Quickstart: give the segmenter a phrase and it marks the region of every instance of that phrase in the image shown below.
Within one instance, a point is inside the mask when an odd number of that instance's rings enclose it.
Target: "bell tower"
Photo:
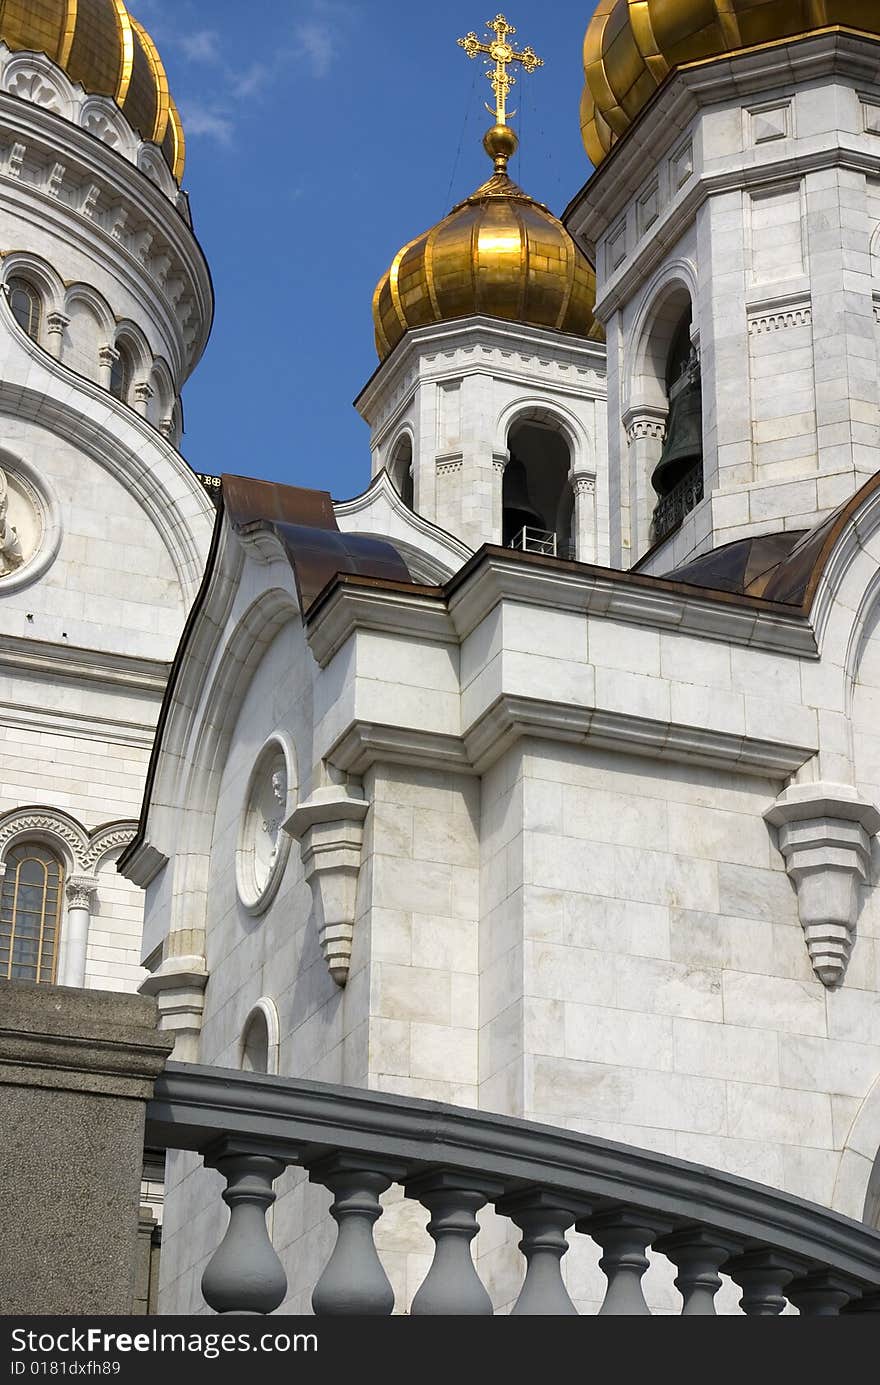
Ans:
[[[557,217],[511,181],[507,166],[519,143],[506,108],[516,69],[531,73],[544,64],[529,46],[519,51],[512,40],[516,30],[499,14],[484,42],[473,32],[458,41],[470,58],[484,58],[496,101],[489,108],[495,122],[483,141],[493,165],[493,175],[441,222],[403,247],[378,285],[372,302],[380,367],[356,403],[370,427],[373,477],[386,470],[403,502],[425,520],[454,534],[470,548],[502,543],[584,561],[607,562],[606,405],[605,347],[593,314],[595,278],[592,266]]]
[[[880,23],[869,33],[844,28],[850,9],[832,0],[823,9],[832,28],[812,26],[803,7],[775,6],[757,42],[747,4],[732,0],[728,22],[703,25],[701,6],[684,0],[674,36],[657,9],[608,0],[590,24],[585,47],[584,140],[597,171],[566,212],[566,225],[597,265],[597,316],[606,330],[609,359],[609,469],[612,565],[660,573],[673,570],[703,552],[752,535],[808,530],[831,513],[880,468],[880,393],[878,387],[878,323],[880,319]],[[637,65],[638,82],[621,61],[621,42]],[[651,10],[643,25],[635,11]]]

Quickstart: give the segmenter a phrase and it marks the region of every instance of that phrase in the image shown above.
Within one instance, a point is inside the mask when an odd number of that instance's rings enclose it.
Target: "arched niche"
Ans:
[[[526,416],[516,419],[510,426],[507,436],[508,461],[505,466],[502,484],[502,541],[504,545],[562,557],[574,557],[573,539],[574,500],[569,478],[573,463],[572,446],[565,432],[552,422]]]
[[[263,996],[254,1006],[249,1013],[242,1031],[240,1051],[240,1066],[242,1071],[252,1073],[277,1074],[278,1068],[280,1030],[277,1008],[271,999]]]
[[[639,318],[629,388],[629,403],[623,419],[628,441],[630,490],[636,501],[635,534],[638,557],[676,532],[703,496],[702,392],[692,294],[684,278],[672,277],[655,288]]]

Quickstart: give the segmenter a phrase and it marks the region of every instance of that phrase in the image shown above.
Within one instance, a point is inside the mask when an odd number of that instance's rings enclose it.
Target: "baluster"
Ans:
[[[785,1291],[790,1282],[809,1267],[795,1257],[768,1249],[757,1249],[745,1253],[728,1263],[725,1270],[743,1290],[740,1304],[747,1316],[775,1316],[781,1314],[786,1306],[787,1298]]]
[[[791,1284],[786,1295],[802,1316],[837,1316],[858,1291],[850,1280],[831,1271],[819,1270]]]
[[[474,1267],[470,1246],[479,1229],[476,1214],[489,1200],[497,1198],[503,1191],[502,1183],[476,1176],[471,1177],[444,1170],[437,1170],[409,1182],[405,1189],[406,1195],[419,1201],[432,1214],[427,1229],[436,1244],[431,1266],[411,1305],[411,1315],[493,1315],[493,1304]]]
[[[654,1242],[654,1249],[661,1252],[676,1266],[678,1273],[674,1281],[683,1298],[682,1316],[692,1315],[707,1316],[716,1315],[714,1300],[722,1282],[718,1272],[722,1264],[741,1247],[739,1243],[707,1228],[694,1226],[685,1228]]]
[[[561,1271],[561,1260],[570,1248],[565,1233],[577,1218],[589,1215],[591,1207],[577,1199],[535,1188],[503,1198],[496,1203],[496,1212],[510,1218],[523,1233],[519,1246],[527,1262],[525,1280],[511,1315],[578,1315],[564,1283]]]
[[[578,1222],[576,1229],[589,1235],[602,1247],[604,1253],[599,1263],[608,1280],[608,1287],[599,1315],[651,1315],[640,1282],[649,1265],[645,1250],[657,1237],[671,1233],[671,1223],[634,1208],[618,1207]]]
[[[270,1313],[282,1303],[287,1291],[287,1276],[272,1246],[266,1224],[266,1213],[275,1201],[274,1181],[296,1157],[293,1151],[287,1151],[284,1160],[262,1152],[255,1146],[239,1145],[230,1140],[223,1143],[205,1157],[205,1166],[217,1169],[226,1178],[227,1186],[222,1196],[230,1210],[229,1222],[223,1239],[203,1273],[201,1287],[205,1302],[219,1314],[261,1315]]]
[[[332,1254],[312,1294],[313,1312],[319,1316],[342,1315],[391,1315],[394,1307],[394,1293],[376,1250],[373,1238],[373,1226],[383,1212],[379,1196],[403,1176],[405,1167],[381,1161],[373,1162],[365,1169],[363,1158],[353,1159],[343,1155],[333,1155],[309,1166],[309,1180],[328,1187],[335,1197],[329,1212],[338,1225],[337,1239]]]

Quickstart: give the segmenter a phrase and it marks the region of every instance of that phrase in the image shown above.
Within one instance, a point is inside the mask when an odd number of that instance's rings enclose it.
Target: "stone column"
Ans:
[[[497,545],[501,545],[503,541],[503,479],[505,469],[510,459],[510,453],[506,451],[502,453],[495,453],[493,457],[492,527],[491,542]]]
[[[146,380],[135,384],[133,392],[133,407],[142,417],[146,418],[148,414],[149,402],[153,398],[154,392],[150,384]]]
[[[578,561],[586,563],[595,563],[597,559],[596,498],[596,477],[594,473],[584,472],[572,472],[568,478],[574,494],[574,529],[575,555]]]
[[[49,353],[57,360],[61,360],[62,356],[64,332],[69,325],[70,319],[61,312],[52,312],[47,315],[46,323],[47,329],[47,344]]]
[[[667,410],[651,406],[644,406],[628,410],[624,418],[628,441],[628,466],[630,482],[632,541],[630,560],[632,566],[651,546],[651,522],[657,498],[651,482],[651,476],[660,459],[666,435]]]
[[[66,883],[67,910],[62,930],[58,974],[58,981],[61,986],[82,987],[85,983],[87,950],[93,900],[97,889],[97,882],[94,878],[73,876]]]
[[[0,1302],[6,1315],[128,1315],[132,1310],[138,1264],[139,1210],[146,1105],[172,1044],[158,1031],[156,1003],[141,996],[5,981],[0,982],[0,1108],[3,1112],[3,1234],[0,1238]]]
[[[111,379],[113,366],[119,359],[119,352],[112,346],[106,345],[101,347],[98,354],[99,366],[99,383],[105,390],[109,391],[111,387]]]

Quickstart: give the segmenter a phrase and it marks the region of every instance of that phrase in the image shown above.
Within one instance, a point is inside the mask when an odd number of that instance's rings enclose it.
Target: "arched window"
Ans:
[[[665,384],[669,407],[665,440],[661,456],[651,476],[651,483],[659,499],[653,514],[652,537],[654,542],[659,542],[675,531],[703,497],[702,397],[699,359],[691,339],[692,315],[690,307],[680,322],[672,342],[667,361]]]
[[[9,299],[13,315],[24,332],[35,341],[39,340],[42,315],[42,303],[39,294],[26,280],[19,278],[11,278],[8,283]]]
[[[568,478],[571,467],[571,454],[565,438],[555,429],[533,422],[523,421],[512,426],[508,438],[510,460],[505,468],[502,487],[503,543],[507,546],[562,557],[574,556],[572,539],[573,498]]]
[[[38,842],[23,842],[12,846],[7,853],[0,897],[0,978],[53,984],[56,978],[61,911],[61,894],[63,882],[63,866],[51,849]]]
[[[111,366],[110,381],[110,390],[113,395],[122,402],[129,403],[134,370],[131,354],[124,345],[117,344],[117,358]]]
[[[394,458],[390,469],[392,482],[405,505],[412,510],[414,505],[413,451],[411,439],[408,435],[401,438],[395,450]]]

